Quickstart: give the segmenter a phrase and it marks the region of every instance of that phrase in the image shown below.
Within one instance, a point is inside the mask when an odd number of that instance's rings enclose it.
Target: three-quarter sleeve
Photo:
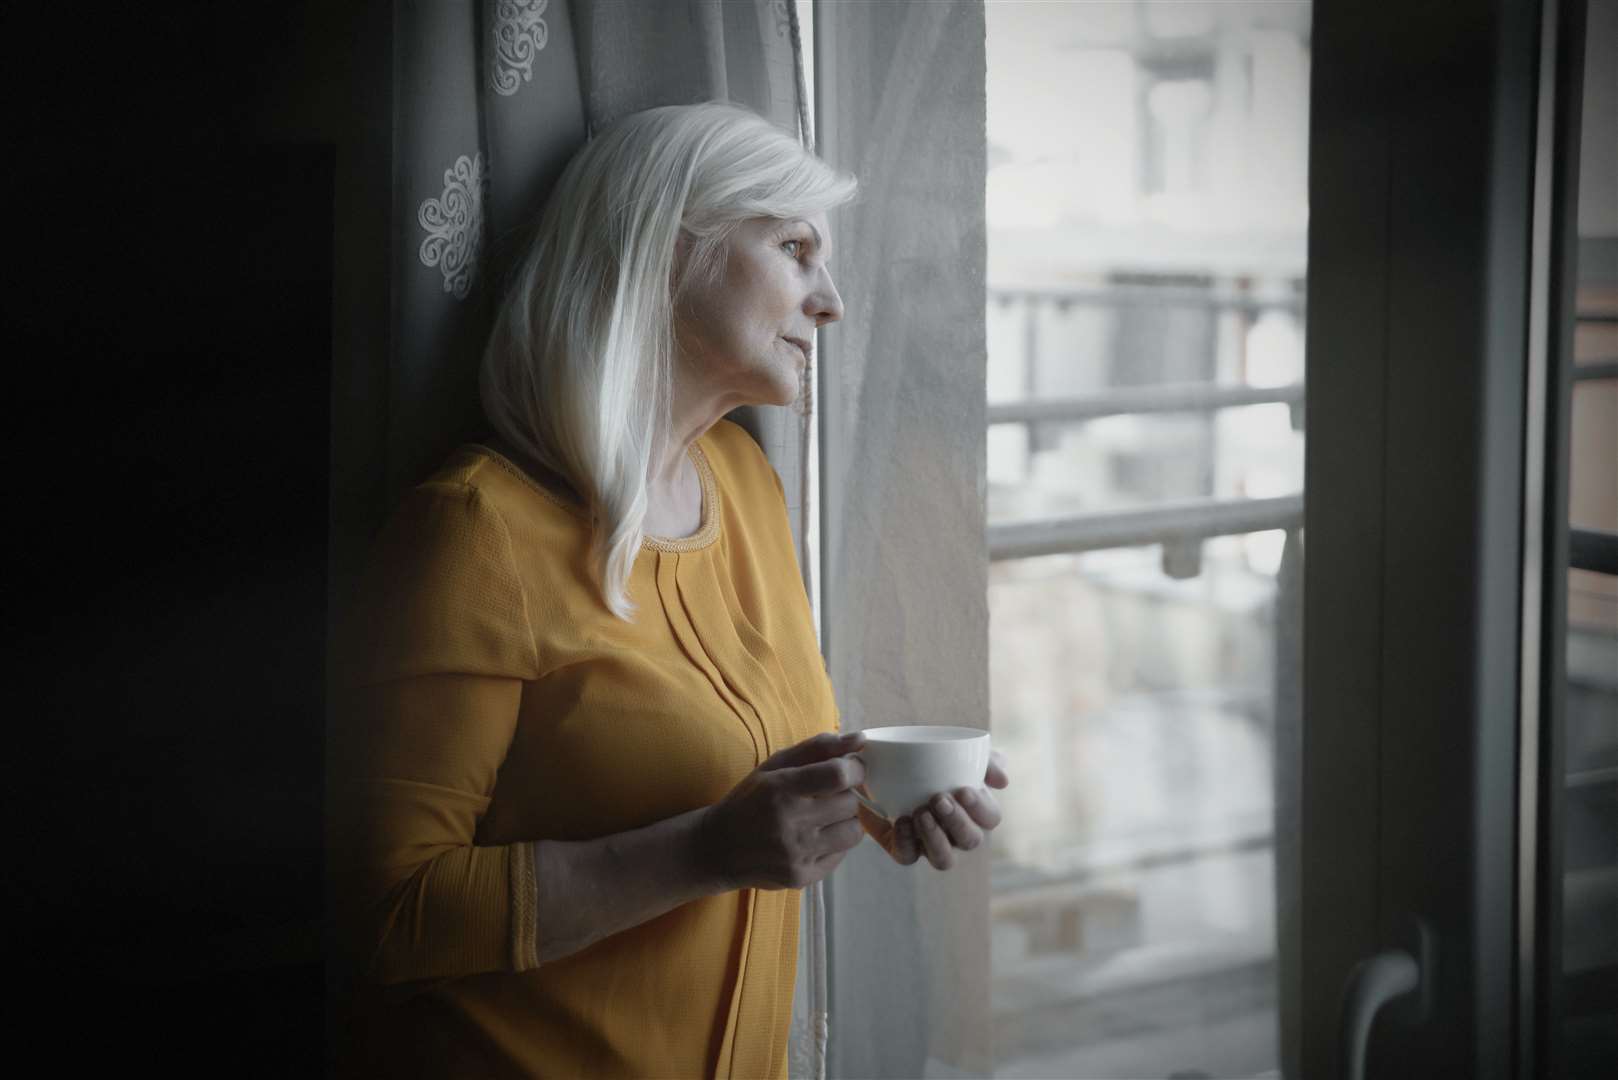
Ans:
[[[531,844],[479,845],[476,836],[515,731],[525,681],[538,677],[539,659],[508,529],[479,489],[462,484],[430,483],[415,489],[380,534],[336,644],[328,765],[328,869],[337,945],[360,976],[386,985],[537,967],[534,863]]]

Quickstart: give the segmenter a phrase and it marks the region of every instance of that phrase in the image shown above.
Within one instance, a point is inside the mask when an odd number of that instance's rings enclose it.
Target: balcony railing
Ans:
[[[1282,529],[1286,533],[1275,598],[1277,616],[1275,714],[1278,724],[1295,723],[1299,701],[1294,648],[1301,615],[1301,537],[1304,501],[1302,493],[1275,498],[1197,498],[1125,509],[988,525],[986,540],[992,562],[1133,547],[1161,546],[1164,574],[1181,580],[1201,573],[1203,541],[1218,537]],[[1126,415],[1211,414],[1223,409],[1280,404],[1289,407],[1293,429],[1301,429],[1305,389],[1302,383],[1265,387],[1204,382],[1117,387],[1086,395],[990,403],[987,409],[988,425],[1039,425],[1083,422]],[[998,290],[990,293],[990,304],[1002,307],[1021,306],[1024,385],[1031,390],[1038,385],[1040,311],[1045,308],[1160,306],[1239,314],[1235,339],[1244,350],[1247,330],[1264,311],[1280,310],[1303,316],[1303,294],[1294,288],[1259,292],[1227,287],[1204,288],[1124,286],[1081,290]],[[1215,844],[1208,836],[1182,845],[1128,852],[1121,860],[1097,866],[1088,855],[1066,871],[996,875],[997,904],[1026,904],[1042,890],[1075,888],[1102,871],[1136,870],[1271,847],[1272,830],[1247,823],[1240,835]]]
[[[1217,537],[1271,530],[1301,529],[1303,518],[1303,496],[1296,495],[1265,499],[1195,500],[1130,510],[988,526],[989,558],[994,561],[1162,544],[1168,547]]]
[[[1270,499],[1199,499],[1138,509],[988,526],[988,544],[991,561],[1139,546],[1163,545],[1165,570],[1173,577],[1194,576],[1200,568],[1200,541],[1214,537],[1277,529],[1295,531],[1302,526],[1302,495]],[[1209,287],[1122,285],[1079,288],[996,288],[988,292],[991,306],[1023,308],[1023,358],[1029,387],[1034,385],[1039,352],[1038,317],[1041,308],[1101,307],[1112,308],[1148,306],[1241,314],[1243,325],[1265,311],[1285,311],[1303,317],[1306,297],[1294,282],[1281,289],[1252,290],[1240,282]],[[1267,404],[1287,404],[1295,428],[1301,427],[1305,388],[1302,383],[1271,387],[1193,383],[1113,388],[1086,396],[991,403],[987,410],[988,425],[1084,422],[1111,416],[1211,413],[1222,409]]]
[[[1161,544],[1165,574],[1180,579],[1200,573],[1201,542],[1216,537],[1282,529],[1287,535],[1277,579],[1278,650],[1295,649],[1301,611],[1301,541],[1305,497],[1301,493],[1277,498],[1197,499],[1128,509],[987,526],[989,559],[999,561]],[[1273,387],[1200,383],[1114,388],[1085,396],[992,403],[987,410],[988,425],[1078,423],[1112,416],[1212,412],[1223,409],[1265,404],[1285,404],[1292,410],[1293,428],[1301,428],[1306,388],[1302,383]],[[1032,387],[1038,349],[1037,314],[1041,305],[1123,307],[1149,305],[1239,312],[1247,318],[1268,309],[1304,313],[1303,295],[1260,295],[1228,288],[1200,289],[1126,286],[1075,290],[1028,289],[991,291],[990,304],[1025,306],[1024,357]],[[1618,534],[1575,528],[1570,531],[1570,567],[1618,575]],[[1277,715],[1298,716],[1297,675],[1285,666],[1298,658],[1277,656]],[[1618,379],[1618,359],[1603,358],[1578,364],[1569,373],[1573,381]],[[1611,783],[1618,770],[1602,769],[1568,776],[1568,786]],[[1038,882],[1001,883],[1008,895],[1053,883],[1041,877]],[[1579,322],[1618,321],[1612,314],[1580,312]],[[1207,852],[1194,848],[1166,855],[1172,861],[1199,857]],[[1266,834],[1243,837],[1245,846],[1266,846],[1271,838]],[[1070,884],[1074,875],[1059,875],[1058,884]]]
[[[1030,305],[1049,304],[1063,310],[1073,305],[1110,307],[1149,306],[1233,310],[1251,313],[1267,310],[1287,310],[1301,315],[1305,306],[1303,293],[1297,291],[1276,295],[1225,286],[1213,288],[1147,285],[1110,285],[1099,287],[1069,288],[993,288],[989,290],[989,302],[1005,306],[1020,302]]]
[[[1301,383],[1271,388],[1189,384],[1120,388],[1084,397],[989,404],[988,424],[1085,421],[1110,416],[1212,411],[1225,408],[1280,403],[1296,408],[1304,401],[1304,387]]]

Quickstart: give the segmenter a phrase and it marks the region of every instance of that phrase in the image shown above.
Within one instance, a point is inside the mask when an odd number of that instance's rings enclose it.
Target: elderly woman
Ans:
[[[798,572],[780,481],[756,444],[724,415],[744,403],[793,404],[806,382],[816,329],[843,314],[829,270],[828,212],[855,188],[762,118],[730,105],[655,108],[620,120],[581,150],[561,176],[486,347],[480,392],[496,438],[463,447],[409,495],[380,536],[342,643],[332,762],[333,875],[340,941],[370,994],[354,1061],[358,1071],[387,1076],[784,1076],[797,947],[799,889],[825,877],[868,832],[901,864],[925,857],[942,871],[1000,820],[987,788],[963,789],[891,824],[858,806],[860,735],[843,735]],[[998,759],[984,783],[1006,785]]]

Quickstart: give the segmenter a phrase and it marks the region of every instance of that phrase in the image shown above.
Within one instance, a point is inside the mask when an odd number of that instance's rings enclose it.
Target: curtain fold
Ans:
[[[485,429],[477,394],[477,369],[496,303],[557,175],[587,136],[623,114],[659,105],[726,99],[749,107],[808,140],[799,35],[793,5],[785,0],[368,0],[355,22],[354,62],[365,72],[340,153],[335,269],[331,546],[329,611],[341,611],[372,537],[392,506],[456,445]],[[787,409],[756,407],[731,414],[760,444],[782,479],[806,587],[814,597],[807,538],[809,417]],[[819,886],[806,892],[790,1060],[794,1076],[822,1076],[826,1043],[824,906]]]

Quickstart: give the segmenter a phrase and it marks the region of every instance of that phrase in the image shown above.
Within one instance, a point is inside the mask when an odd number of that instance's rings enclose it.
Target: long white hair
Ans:
[[[626,586],[644,536],[650,468],[669,435],[675,301],[693,279],[717,280],[729,233],[748,218],[795,218],[831,209],[853,197],[856,181],[828,167],[785,132],[745,108],[720,102],[655,108],[623,117],[599,133],[570,160],[549,197],[536,234],[504,297],[483,354],[479,388],[484,413],[502,438],[569,482],[588,507],[592,525],[592,555],[605,605],[618,617],[631,622],[635,609]],[[676,266],[677,240],[683,232],[691,246]]]

